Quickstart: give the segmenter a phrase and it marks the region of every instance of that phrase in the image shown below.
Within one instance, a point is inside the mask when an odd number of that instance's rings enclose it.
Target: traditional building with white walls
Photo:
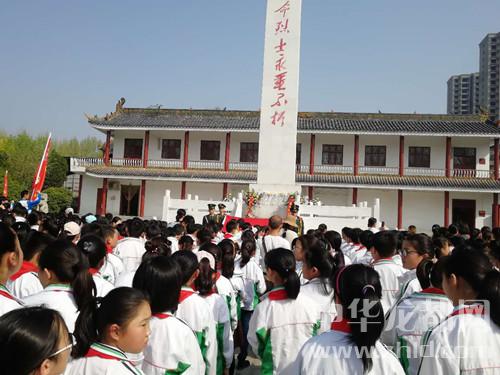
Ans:
[[[403,228],[411,224],[426,232],[433,224],[448,225],[459,220],[473,227],[498,226],[499,158],[500,127],[477,116],[300,112],[298,118],[297,149],[289,151],[296,154],[296,183],[302,187],[302,196],[321,200],[323,204],[344,206],[380,198],[380,219],[393,228]],[[163,196],[168,188],[175,199],[197,194],[201,199],[220,200],[229,195],[234,195],[256,183],[258,158],[259,112],[253,111],[124,108],[125,99],[120,99],[113,113],[103,116],[87,116],[90,126],[107,135],[103,159],[71,159],[71,171],[80,175],[80,213],[94,212],[128,216],[161,217]]]

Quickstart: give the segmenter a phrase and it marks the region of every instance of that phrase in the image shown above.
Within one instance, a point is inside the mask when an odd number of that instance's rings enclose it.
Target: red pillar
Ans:
[[[143,167],[146,168],[147,166],[149,154],[149,143],[150,131],[145,131],[144,145],[143,162]]]
[[[227,197],[228,193],[228,183],[223,183],[223,188],[222,199],[225,199]]]
[[[308,189],[308,194],[309,200],[312,200],[314,195],[314,190],[313,186],[309,186]]]
[[[83,176],[82,173],[79,177],[79,184],[78,193],[77,208],[77,212],[80,213],[81,199],[82,186],[83,180]]]
[[[356,177],[359,173],[359,135],[355,135],[354,144],[354,168],[353,172]]]
[[[230,152],[230,148],[231,134],[229,131],[227,134],[226,132],[226,141],[225,152],[224,167],[224,171],[229,171]]]
[[[499,151],[499,140],[497,137],[494,141],[494,176],[495,180],[499,180],[500,178],[499,166],[500,162]]]
[[[402,229],[403,225],[403,192],[402,190],[398,190],[398,208],[397,225],[398,229]]]
[[[399,176],[403,176],[404,174],[404,136],[400,136],[399,149]]]
[[[451,137],[446,137],[446,144],[445,169],[445,173],[446,177],[450,177],[451,175]]]
[[[358,188],[353,188],[352,191],[352,204],[353,204],[357,205],[358,199]]]
[[[189,143],[189,131],[187,131],[185,132],[184,143],[183,164],[183,169],[187,169],[188,167],[188,161]]]
[[[111,131],[107,131],[106,134],[106,141],[104,151],[104,163],[107,167],[109,165],[110,157],[110,149],[111,135]]]
[[[103,178],[103,183],[101,193],[101,202],[99,215],[105,215],[106,213],[107,198],[108,186],[108,180],[107,178]]]
[[[444,226],[447,227],[450,225],[449,220],[449,193],[450,192],[446,191],[444,193]]]
[[[314,174],[315,156],[315,134],[311,134],[310,147],[310,166],[309,173],[310,175]],[[311,194],[309,197],[310,197],[311,200]],[[311,186],[310,189],[312,188]]]
[[[498,193],[493,193],[493,197],[492,214],[492,226],[494,227],[498,227],[499,225],[499,218],[498,199]]]
[[[186,183],[184,180],[181,184],[181,199],[186,199]]]
[[[140,202],[139,215],[140,217],[144,217],[145,196],[146,186],[146,180],[141,180],[140,197]]]

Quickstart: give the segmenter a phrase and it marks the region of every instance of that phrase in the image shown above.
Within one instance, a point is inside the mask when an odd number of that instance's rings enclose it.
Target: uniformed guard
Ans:
[[[222,203],[219,203],[218,206],[219,210],[219,214],[217,216],[217,223],[221,225],[223,225],[226,215],[226,205]]]
[[[217,223],[218,215],[215,214],[215,209],[216,205],[214,204],[208,204],[208,211],[209,213],[203,217],[203,219],[202,223],[204,226],[210,224]]]

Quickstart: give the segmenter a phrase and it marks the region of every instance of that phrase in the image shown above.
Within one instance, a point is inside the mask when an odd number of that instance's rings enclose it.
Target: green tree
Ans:
[[[46,178],[44,184],[44,189],[51,187],[61,187],[65,182],[68,170],[68,166],[65,158],[53,149],[49,156]]]
[[[49,212],[58,213],[71,205],[72,200],[72,196],[71,192],[67,189],[63,187],[51,187],[44,190],[44,191],[48,196],[48,200]]]

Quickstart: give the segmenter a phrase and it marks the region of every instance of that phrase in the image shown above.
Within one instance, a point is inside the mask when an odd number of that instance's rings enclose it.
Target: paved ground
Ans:
[[[261,363],[259,359],[257,359],[255,355],[250,351],[249,350],[249,354],[247,358],[251,364],[251,366],[243,370],[237,370],[236,369],[235,374],[242,375],[256,375],[260,374],[260,367]]]

